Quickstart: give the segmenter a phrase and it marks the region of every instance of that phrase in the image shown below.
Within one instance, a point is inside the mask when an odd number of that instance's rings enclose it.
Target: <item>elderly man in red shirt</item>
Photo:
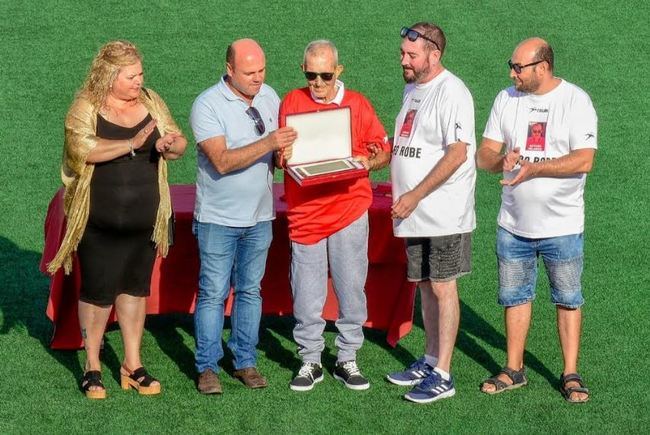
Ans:
[[[352,390],[366,390],[370,384],[356,365],[356,353],[362,345],[364,339],[362,327],[367,318],[366,299],[364,291],[368,265],[367,249],[368,243],[368,209],[372,201],[372,193],[368,177],[337,181],[311,186],[300,186],[285,172],[285,187],[292,254],[291,269],[291,282],[293,298],[293,308],[296,324],[293,334],[303,363],[298,373],[289,385],[293,391],[310,391],[314,384],[323,380],[321,353],[325,347],[323,333],[326,322],[321,316],[327,293],[328,266],[332,277],[339,304],[339,319],[335,322],[339,333],[335,342],[338,352],[334,376]],[[280,106],[280,125],[285,125],[286,115],[342,107],[351,107],[352,155],[368,169],[373,170],[385,167],[390,159],[390,148],[385,131],[370,102],[360,93],[346,89],[339,78],[344,66],[339,65],[337,49],[332,42],[325,40],[309,42],[306,48],[302,68],[309,86],[288,92]]]

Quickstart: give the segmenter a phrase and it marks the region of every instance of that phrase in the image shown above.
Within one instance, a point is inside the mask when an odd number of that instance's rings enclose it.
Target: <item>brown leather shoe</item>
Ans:
[[[205,394],[222,394],[222,389],[218,375],[211,369],[208,368],[203,372],[199,374],[198,381],[198,389],[200,393]]]
[[[268,386],[267,380],[259,373],[255,367],[246,368],[234,371],[233,375],[244,383],[248,387],[254,389],[259,388],[263,388]]]

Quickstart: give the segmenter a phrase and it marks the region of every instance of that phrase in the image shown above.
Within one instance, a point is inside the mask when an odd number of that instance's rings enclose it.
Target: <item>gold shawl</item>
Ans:
[[[57,254],[47,267],[48,272],[53,274],[63,265],[66,275],[71,272],[73,254],[76,250],[85,230],[89,214],[90,196],[90,185],[95,164],[86,163],[87,154],[97,145],[96,122],[99,107],[95,107],[83,94],[78,94],[72,104],[65,119],[65,137],[61,177],[65,187],[64,200],[64,210],[67,223],[65,235]],[[167,181],[167,165],[164,158],[160,158],[158,164],[158,181],[160,201],[151,239],[164,258],[168,252],[168,231],[169,219],[172,213],[170,193]],[[159,95],[149,89],[143,90],[139,98],[157,122],[157,128],[161,136],[171,132],[181,133],[164,102]]]

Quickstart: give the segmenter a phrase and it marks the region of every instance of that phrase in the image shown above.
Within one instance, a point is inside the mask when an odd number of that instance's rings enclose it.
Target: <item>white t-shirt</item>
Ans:
[[[406,86],[401,110],[396,119],[393,152],[391,163],[392,194],[395,201],[403,194],[415,188],[444,156],[449,145],[458,142],[467,143],[467,159],[448,180],[420,201],[417,207],[407,219],[394,219],[394,234],[398,237],[431,237],[470,232],[475,229],[474,192],[476,173],[474,156],[476,148],[473,98],[463,82],[451,72],[445,70],[428,83]]]
[[[556,88],[542,96],[515,91],[514,86],[500,92],[495,99],[483,136],[506,145],[508,151],[519,146],[522,159],[533,162],[561,157],[576,149],[597,148],[597,116],[589,96],[578,87],[563,80]],[[504,186],[498,224],[514,234],[529,238],[543,238],[582,233],[584,228],[584,202],[583,197],[586,173],[567,177],[540,177],[529,179],[514,187]],[[504,179],[514,178],[516,171],[504,171]]]

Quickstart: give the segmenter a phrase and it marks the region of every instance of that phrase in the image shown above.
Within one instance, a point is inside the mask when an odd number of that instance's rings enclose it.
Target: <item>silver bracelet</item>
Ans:
[[[133,139],[131,138],[132,139],[128,139],[129,153],[131,157],[134,157],[135,155],[135,153],[133,145]]]

